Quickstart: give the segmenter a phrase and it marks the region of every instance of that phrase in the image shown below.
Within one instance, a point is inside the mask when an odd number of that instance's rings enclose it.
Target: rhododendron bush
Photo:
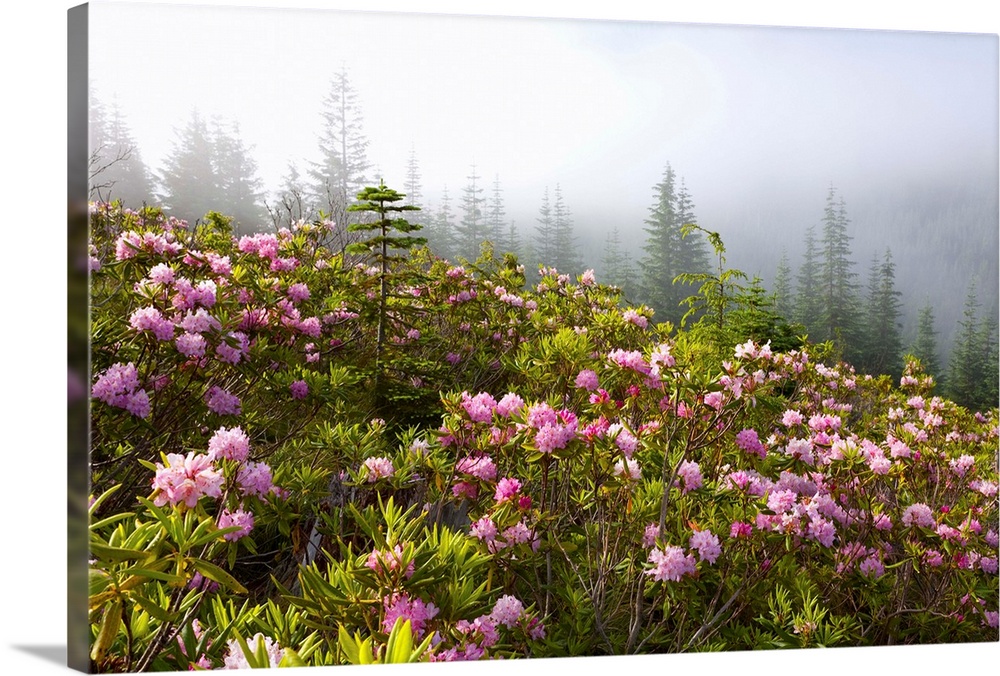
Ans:
[[[195,228],[152,209],[136,212],[98,203],[92,207],[91,310],[92,333],[91,576],[92,667],[102,671],[198,669],[996,640],[998,634],[997,411],[970,412],[934,394],[934,382],[912,361],[900,382],[861,375],[817,345],[782,353],[765,344],[706,345],[698,333],[657,324],[650,309],[630,306],[589,272],[576,279],[547,268],[528,276],[511,256],[450,264],[418,248],[384,272],[363,256],[326,247],[337,224],[322,222],[234,238],[224,217],[213,213]],[[382,359],[375,359],[381,282],[389,287]]]

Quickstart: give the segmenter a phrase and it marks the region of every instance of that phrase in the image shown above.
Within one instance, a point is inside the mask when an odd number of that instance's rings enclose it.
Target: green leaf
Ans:
[[[248,592],[232,575],[216,565],[202,559],[193,558],[189,561],[195,568],[199,572],[205,577],[216,582],[225,587],[233,590],[241,594],[247,594]]]
[[[151,557],[153,553],[142,550],[127,549],[110,546],[100,542],[92,540],[90,544],[90,551],[99,560],[116,563],[128,560],[143,560]]]
[[[292,667],[304,667],[309,666],[296,651],[290,648],[285,648],[283,657],[282,658],[278,665],[279,668]]]
[[[154,618],[164,623],[172,621],[172,615],[165,609],[154,603],[148,599],[138,594],[128,596],[130,600],[138,605],[147,613]]]

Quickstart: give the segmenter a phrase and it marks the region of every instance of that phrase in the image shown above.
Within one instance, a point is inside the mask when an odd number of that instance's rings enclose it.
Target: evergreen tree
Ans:
[[[380,382],[382,367],[382,355],[385,347],[391,267],[405,259],[405,254],[392,253],[391,250],[406,252],[415,247],[426,243],[426,239],[409,234],[421,229],[420,225],[412,224],[402,218],[394,217],[397,213],[420,210],[416,206],[394,204],[403,200],[405,196],[385,186],[384,182],[377,187],[368,187],[357,194],[358,202],[347,209],[352,212],[365,212],[374,214],[376,220],[368,222],[352,223],[347,228],[351,232],[375,234],[348,247],[349,254],[373,254],[379,269],[379,282],[380,286],[376,344],[374,388],[377,396],[381,396]]]
[[[500,253],[507,251],[516,253],[516,249],[509,248],[507,238],[509,232],[505,220],[506,214],[499,179],[499,175],[495,175],[492,194],[486,214],[486,236],[496,247]]]
[[[430,220],[427,230],[429,246],[435,255],[454,262],[457,254],[453,215],[451,207],[451,200],[446,185],[442,191],[441,204],[434,216]]]
[[[463,191],[461,203],[462,217],[459,223],[455,226],[458,254],[470,260],[477,260],[479,253],[480,245],[486,234],[482,208],[483,204],[482,188],[478,186],[479,177],[476,172],[476,167],[473,163],[471,175],[467,177],[468,182]]]
[[[864,327],[864,339],[858,366],[866,373],[899,375],[902,370],[901,356],[902,348],[899,319],[901,314],[900,292],[895,289],[895,267],[892,260],[891,251],[887,249],[882,260],[875,256],[869,276],[867,307],[867,316]]]
[[[919,359],[925,372],[932,376],[940,383],[941,379],[940,364],[938,356],[937,333],[935,329],[933,308],[930,304],[926,304],[919,310],[917,333],[916,339],[909,352]]]
[[[513,253],[518,256],[519,259],[523,260],[522,245],[522,239],[519,231],[514,221],[511,221],[507,227],[507,231],[502,240],[503,244],[502,246],[503,250]]]
[[[603,278],[599,281],[621,288],[623,298],[630,298],[634,290],[635,271],[632,265],[628,251],[622,249],[619,230],[616,225],[606,237],[605,248],[605,254],[602,260]]]
[[[214,145],[206,123],[195,109],[188,123],[178,132],[172,153],[166,159],[160,180],[163,190],[161,202],[174,216],[193,222],[209,212],[218,210],[218,197],[221,191],[214,161]]]
[[[549,190],[546,185],[543,197],[542,204],[539,210],[539,216],[536,220],[537,224],[536,229],[534,252],[539,264],[548,267],[552,267],[555,254],[552,208],[549,196]]]
[[[555,267],[562,273],[574,275],[582,271],[582,262],[577,252],[570,213],[563,200],[561,188],[557,183],[554,192],[554,200],[552,206],[552,231],[553,257],[549,265]]]
[[[406,180],[405,184],[406,194],[406,204],[412,206],[418,206],[422,204],[421,176],[415,150],[411,147],[407,165]]]
[[[774,311],[779,315],[787,320],[792,319],[794,312],[794,301],[791,284],[791,277],[792,273],[787,253],[783,247],[781,257],[777,266],[774,285]]]
[[[645,222],[647,237],[643,250],[645,254],[639,265],[642,278],[642,294],[644,301],[655,309],[665,320],[677,324],[684,314],[679,305],[689,296],[693,277],[678,278],[684,275],[704,274],[708,269],[707,255],[701,229],[691,229],[687,238],[682,236],[683,225],[695,223],[692,200],[683,185],[678,189],[676,185],[676,174],[668,163],[661,180],[654,188],[654,203]]]
[[[852,270],[850,243],[852,238],[848,235],[848,222],[844,200],[837,202],[835,190],[831,187],[827,199],[820,242],[821,252],[819,297],[820,301],[820,314],[813,337],[816,341],[833,341],[848,362],[854,359],[863,340],[861,336],[857,295],[857,285],[854,281],[857,275]]]
[[[366,155],[368,142],[362,131],[362,117],[357,93],[350,84],[346,69],[342,68],[331,80],[330,87],[323,101],[321,115],[323,124],[318,141],[320,157],[308,171],[310,182],[308,187],[313,207],[322,210],[336,222],[341,223],[347,222],[346,211],[366,181],[366,172],[371,168]]]
[[[114,103],[109,114],[102,103],[94,97],[91,102],[89,125],[90,161],[90,193],[98,200],[109,201],[119,199],[127,208],[138,208],[153,200],[153,176],[143,161],[137,144],[116,103]]]
[[[811,335],[819,324],[821,311],[819,290],[820,286],[820,265],[819,252],[814,225],[806,229],[804,258],[797,277],[797,294],[795,298],[795,309],[793,316],[798,323],[804,325]]]
[[[212,140],[214,169],[217,177],[219,192],[214,209],[233,219],[234,232],[247,231],[258,231],[266,218],[266,212],[263,206],[263,183],[258,174],[257,164],[250,153],[252,149],[245,146],[240,135],[238,123],[233,122],[227,127],[220,121],[214,119]]]
[[[998,405],[994,400],[987,401],[987,394],[986,379],[991,381],[997,377],[996,371],[991,372],[989,363],[992,337],[994,330],[992,323],[984,323],[981,327],[977,317],[978,302],[974,283],[971,283],[965,303],[962,318],[958,325],[958,334],[952,350],[947,383],[947,392],[954,401],[969,408],[979,409]]]

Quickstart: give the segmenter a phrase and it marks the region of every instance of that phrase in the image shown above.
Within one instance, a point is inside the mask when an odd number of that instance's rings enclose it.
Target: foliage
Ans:
[[[530,288],[518,259],[483,248],[476,260],[456,265],[418,246],[389,210],[401,196],[382,185],[362,191],[360,202],[374,210],[366,262],[324,245],[335,225],[301,221],[275,234],[233,236],[227,217],[213,213],[195,229],[157,210],[95,204],[92,209],[92,387],[91,626],[93,671],[305,665],[997,640],[997,409],[973,411],[933,394],[934,379],[910,361],[899,380],[861,374],[812,343],[776,349],[781,332],[754,341],[749,334],[781,327],[757,281],[734,291],[738,275],[706,274],[699,300],[706,310],[694,327],[676,330],[646,306],[631,307],[587,270],[576,278],[547,266]],[[367,378],[377,361],[394,370],[375,393]],[[389,256],[395,231],[408,255]],[[384,354],[377,355],[380,318],[384,318]]]

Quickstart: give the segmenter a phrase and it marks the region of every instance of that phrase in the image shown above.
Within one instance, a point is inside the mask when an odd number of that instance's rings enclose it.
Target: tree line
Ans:
[[[916,340],[905,346],[901,334],[902,300],[895,286],[896,266],[890,249],[872,259],[864,282],[855,268],[846,202],[831,185],[820,221],[806,230],[803,257],[794,275],[786,253],[781,257],[770,291],[760,281],[724,269],[724,246],[712,242],[711,232],[697,226],[693,196],[668,162],[653,189],[640,254],[635,261],[616,224],[607,231],[600,260],[584,260],[574,228],[573,214],[558,183],[543,188],[534,225],[525,228],[508,219],[499,175],[485,180],[474,163],[456,199],[443,185],[437,205],[426,205],[418,156],[411,148],[403,181],[405,205],[422,208],[421,222],[428,246],[434,254],[451,261],[475,261],[487,240],[496,251],[514,253],[529,269],[541,265],[575,276],[587,267],[601,270],[602,281],[622,288],[624,301],[654,308],[656,319],[679,326],[707,311],[687,312],[685,305],[698,288],[716,290],[721,319],[728,311],[738,323],[729,328],[754,333],[746,337],[786,341],[796,331],[813,342],[830,342],[839,355],[865,373],[900,375],[905,353],[917,356],[957,402],[976,407],[997,405],[997,316],[979,312],[975,284],[972,280],[951,358],[945,361],[939,351],[933,306],[920,309]],[[116,105],[109,109],[96,100],[91,107],[92,189],[101,199],[120,198],[128,207],[154,201],[189,221],[215,210],[232,217],[236,232],[256,231],[302,220],[326,219],[347,225],[364,187],[383,180],[368,159],[361,104],[345,68],[333,76],[322,103],[322,125],[316,143],[318,158],[308,162],[303,171],[291,160],[277,192],[268,200],[249,146],[241,138],[238,124],[217,119],[206,121],[195,110],[180,132],[158,175],[145,166],[137,146]]]

